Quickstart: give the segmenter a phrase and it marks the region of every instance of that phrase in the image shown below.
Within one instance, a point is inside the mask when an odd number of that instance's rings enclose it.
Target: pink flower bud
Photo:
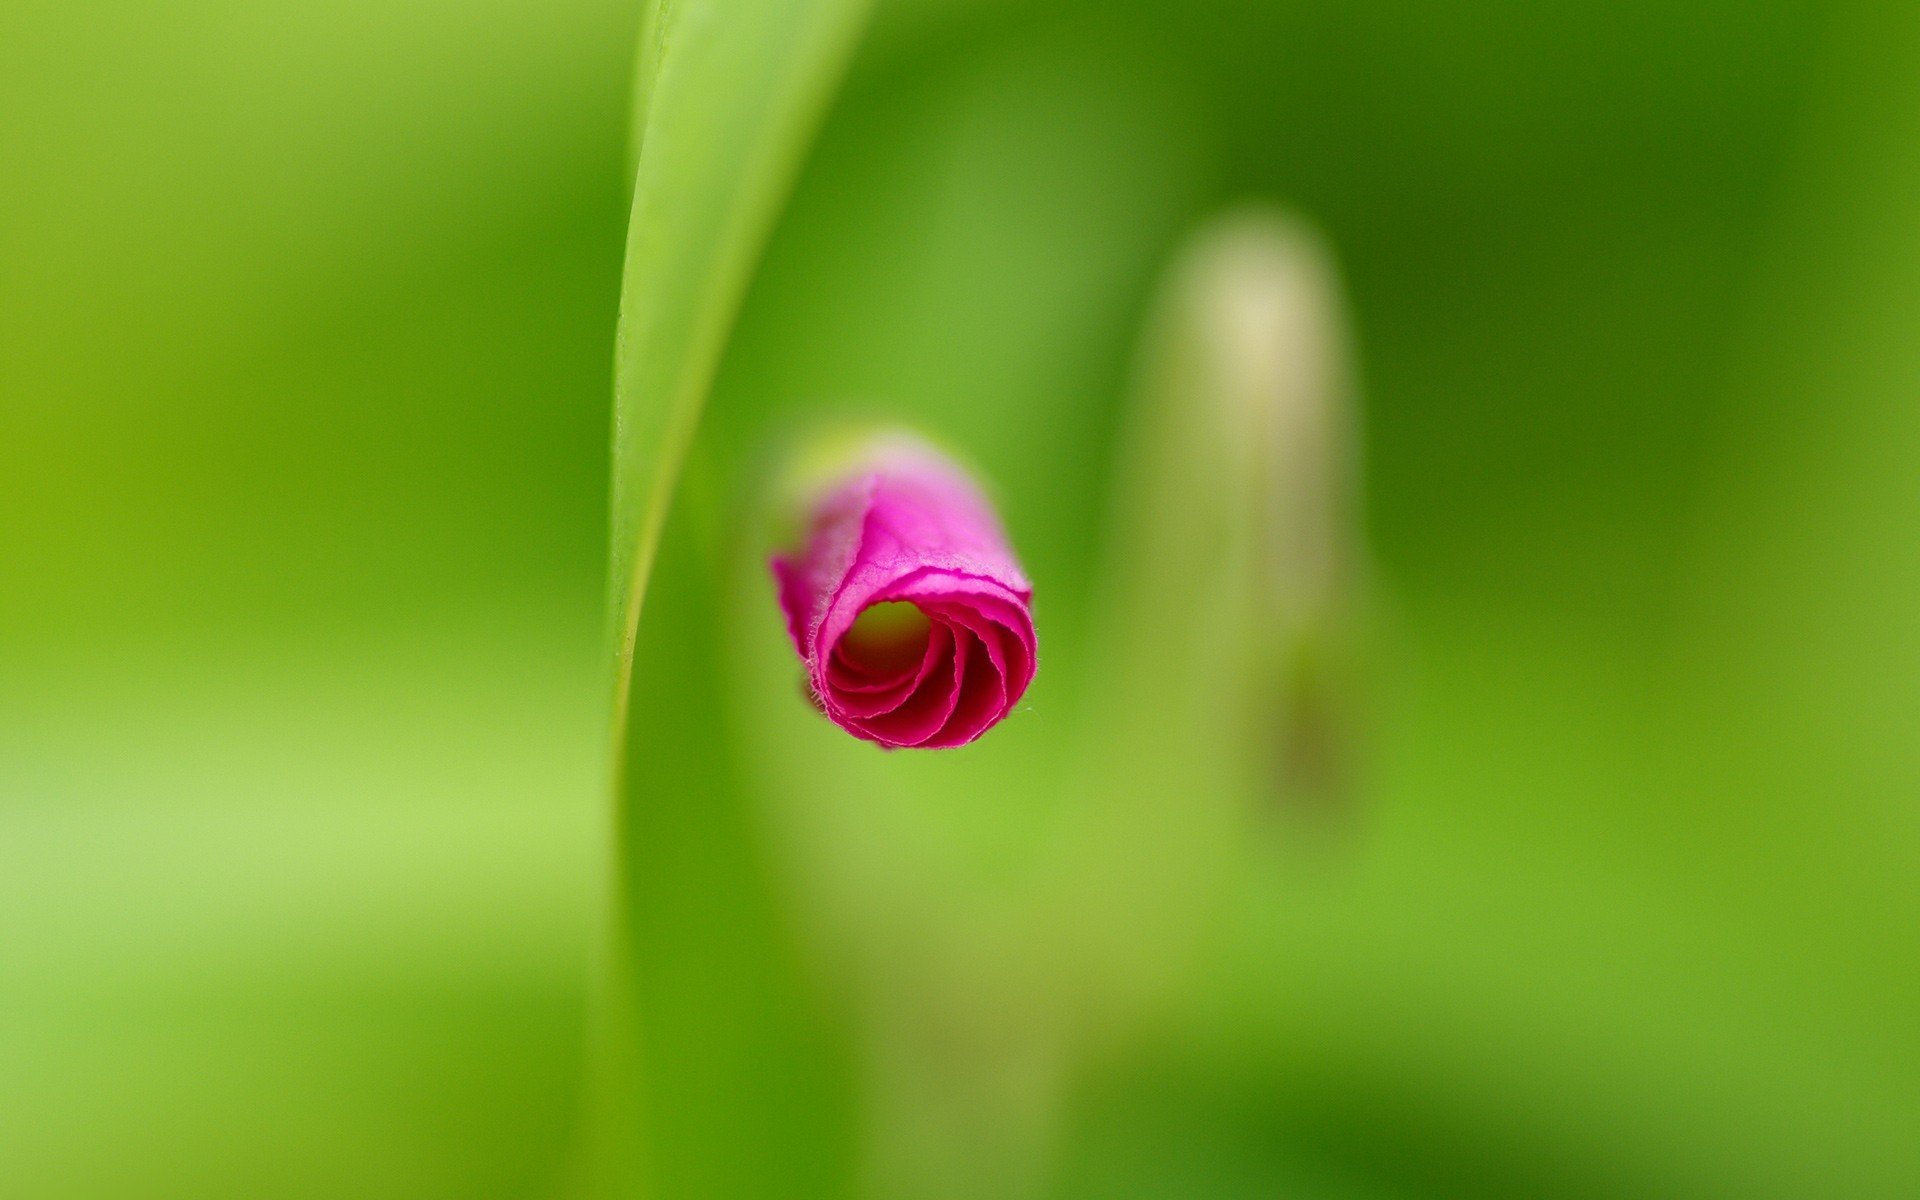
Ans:
[[[964,471],[922,442],[898,437],[873,445],[852,471],[837,477],[809,508],[805,542],[799,553],[771,562],[789,629],[818,704],[830,719],[857,737],[892,747],[946,748],[970,743],[1007,715],[1025,692],[1035,672],[1037,645],[1031,614],[1031,591],[991,507]]]

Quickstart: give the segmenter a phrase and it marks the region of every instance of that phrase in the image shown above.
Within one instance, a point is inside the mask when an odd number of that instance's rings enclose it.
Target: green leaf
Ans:
[[[865,21],[869,0],[657,0],[647,11],[636,79],[637,158],[616,355],[611,586],[613,693],[611,913],[595,1015],[589,1189],[601,1195],[832,1195],[847,1191],[850,1140],[843,1054],[817,1004],[783,913],[756,811],[734,774],[720,702],[710,554],[688,522],[696,506],[678,493],[703,407],[755,265]]]
[[[611,583],[616,624],[617,722],[621,719],[638,615],[669,505],[732,325],[762,247],[865,19],[870,0],[656,0],[645,22],[635,98],[639,143],[616,350]]]

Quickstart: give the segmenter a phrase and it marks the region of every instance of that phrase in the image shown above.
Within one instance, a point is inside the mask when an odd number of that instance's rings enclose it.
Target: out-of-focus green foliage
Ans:
[[[572,1133],[602,750],[601,619],[610,348],[625,220],[621,159],[635,21],[626,4],[143,3],[10,1],[0,7],[0,906],[0,1193],[10,1197],[457,1196],[526,1194],[548,1188]]]
[[[758,1107],[730,1111],[725,1091],[656,1119],[705,1131],[680,1164],[744,1181],[811,1149],[818,1187],[863,1170],[877,1188],[1018,1132],[1058,1196],[1900,1196],[1920,1188],[1920,822],[1920,404],[1920,174],[1920,18],[1868,0],[1574,4],[894,0],[880,4],[752,277],[667,527],[648,618],[698,674],[641,706],[659,793],[694,797],[657,885],[656,987],[716,1002],[677,1010],[680,1080],[754,1070],[697,1056],[767,1037],[792,1053]],[[639,11],[624,3],[9,2],[0,15],[0,1190],[26,1196],[539,1196],[572,1179],[588,962],[601,906],[606,463]],[[1381,597],[1360,782],[1344,807],[1307,823],[1281,801],[1235,843],[1212,919],[1151,1005],[1057,1062],[1029,1032],[1088,993],[1058,994],[1032,925],[1077,889],[1008,888],[1091,802],[1048,765],[1089,725],[1125,403],[1154,284],[1194,228],[1250,198],[1308,214],[1343,267],[1359,353],[1367,526]],[[785,448],[821,422],[852,418],[919,424],[982,464],[1038,589],[1044,664],[1027,707],[974,751],[882,757],[810,719],[786,665],[755,531],[763,485]],[[686,120],[716,119],[773,81],[756,74]],[[763,980],[815,989],[804,1012],[769,1005]],[[692,942],[732,911],[752,937]],[[1127,906],[1090,936],[1128,944]],[[819,807],[867,778],[901,785]],[[850,935],[848,902],[885,909]],[[1169,867],[1142,855],[1144,893]]]

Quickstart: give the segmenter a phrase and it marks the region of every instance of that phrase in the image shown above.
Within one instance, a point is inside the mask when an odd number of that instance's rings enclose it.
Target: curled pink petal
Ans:
[[[877,444],[812,504],[802,547],[771,562],[791,638],[806,668],[813,695],[826,716],[855,736],[891,747],[946,748],[970,743],[1004,718],[1022,698],[1037,668],[1037,643],[1031,613],[1031,589],[989,504],[963,469],[916,439],[895,438]]]

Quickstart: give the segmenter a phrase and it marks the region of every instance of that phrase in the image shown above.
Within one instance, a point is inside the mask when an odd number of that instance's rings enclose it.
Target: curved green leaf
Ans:
[[[750,273],[870,7],[867,0],[656,0],[645,23],[636,91],[639,152],[629,230],[616,349],[611,581],[615,626],[616,726],[622,722],[640,607],[669,504]]]
[[[610,913],[595,1016],[589,1190],[606,1196],[829,1195],[845,1191],[847,1134],[837,1119],[841,1057],[822,1031],[780,911],[747,796],[731,776],[712,668],[709,583],[682,504],[669,521],[702,410],[758,257],[864,23],[870,0],[653,0],[645,17],[634,95],[637,155],[616,353],[611,576],[613,710]],[[649,587],[657,559],[667,563],[660,587]]]

